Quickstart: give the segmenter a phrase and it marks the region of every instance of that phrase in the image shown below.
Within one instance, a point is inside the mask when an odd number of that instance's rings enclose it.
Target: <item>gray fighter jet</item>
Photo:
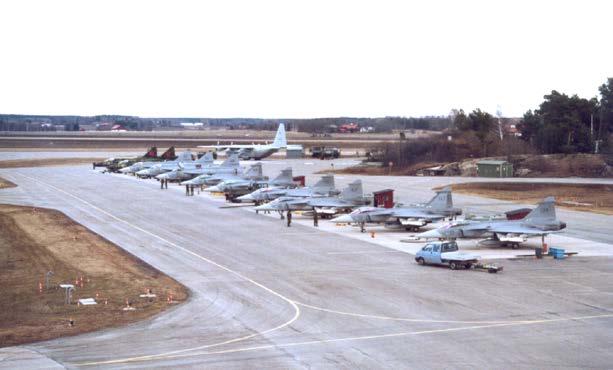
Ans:
[[[255,207],[255,211],[293,211],[298,210],[311,211],[323,216],[335,214],[344,211],[350,210],[370,203],[369,199],[364,197],[361,180],[357,180],[350,184],[337,196],[313,196],[301,198],[283,196],[263,205]]]
[[[544,242],[544,236],[552,233],[560,231],[566,228],[566,223],[557,219],[555,209],[555,197],[546,197],[538,206],[522,219],[518,220],[466,221],[454,222],[439,228],[414,235],[416,238],[425,239],[435,238],[440,239],[473,238],[480,238],[489,237],[487,244],[497,245],[510,244],[514,247],[518,247],[520,243],[526,241],[527,238],[541,236]]]
[[[237,154],[231,154],[220,164],[210,163],[206,165],[198,166],[186,166],[183,171],[185,173],[191,175],[194,177],[203,175],[206,176],[210,176],[214,174],[226,173],[230,173],[237,174],[243,171],[243,167],[240,167],[240,162]]]
[[[237,198],[239,201],[248,203],[252,202],[258,205],[262,203],[274,200],[281,197],[292,198],[301,198],[315,196],[328,196],[340,194],[335,187],[334,175],[328,174],[321,177],[321,178],[316,184],[311,187],[294,188],[292,189],[284,187],[272,186],[258,189],[251,193]]]
[[[216,191],[233,194],[240,193],[244,194],[257,188],[270,187],[283,188],[287,189],[296,187],[296,184],[293,180],[293,175],[292,168],[283,169],[278,176],[271,180],[238,179],[228,179],[221,182],[212,188],[215,189],[206,189],[210,191]]]
[[[268,178],[263,176],[262,169],[262,164],[263,163],[259,162],[252,165],[241,174],[236,172],[219,172],[212,175],[203,177],[202,180],[204,185],[212,186],[220,183],[224,181],[239,180],[258,181],[263,180],[267,180]],[[210,191],[215,191],[215,189],[204,189]]]
[[[399,229],[404,229],[413,231],[429,223],[457,216],[462,214],[462,210],[453,206],[452,196],[450,187],[446,187],[437,193],[428,203],[409,207],[380,208],[372,207],[361,207],[348,214],[337,217],[331,221],[341,223],[355,223],[359,224],[362,232],[365,232],[365,223],[383,223],[386,228]]]
[[[181,153],[175,160],[162,162],[155,165],[149,168],[146,168],[136,172],[136,176],[143,178],[149,178],[154,177],[162,173],[170,171],[177,168],[179,163],[190,163],[194,162],[192,157],[192,153],[188,150]],[[198,160],[205,161],[204,157]]]

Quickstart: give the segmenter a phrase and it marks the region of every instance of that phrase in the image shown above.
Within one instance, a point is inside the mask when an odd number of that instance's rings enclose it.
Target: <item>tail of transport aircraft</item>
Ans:
[[[280,123],[273,143],[272,145],[277,148],[283,148],[287,147],[287,142],[286,138],[285,125],[282,123]]]
[[[348,185],[345,189],[344,188],[339,196],[342,200],[350,201],[360,201],[364,199],[362,184],[361,180],[357,180]]]
[[[435,196],[425,205],[435,210],[445,210],[453,208],[453,205],[451,189],[450,187],[446,187],[441,190],[437,192]]]
[[[223,167],[228,167],[232,168],[235,167],[239,167],[240,163],[239,158],[237,153],[231,153],[226,160],[222,162],[220,166]]]
[[[173,160],[177,157],[175,154],[175,148],[176,147],[172,146],[163,153],[160,157],[161,159],[166,160]]]
[[[313,186],[313,190],[317,193],[322,194],[326,194],[335,191],[335,184],[334,177],[331,173],[326,175],[322,176],[320,180]]]
[[[153,146],[154,147],[149,148],[145,155],[142,157],[149,158],[156,158],[157,156],[157,147]]]

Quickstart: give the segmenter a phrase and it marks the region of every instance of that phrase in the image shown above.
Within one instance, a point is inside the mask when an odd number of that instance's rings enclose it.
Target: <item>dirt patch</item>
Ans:
[[[521,203],[535,204],[539,202],[547,196],[554,196],[556,199],[556,205],[564,208],[613,215],[613,185],[599,184],[563,184],[541,183],[509,183],[487,182],[473,182],[452,185],[452,190],[457,193],[472,194],[497,199],[513,201]]]
[[[7,180],[0,177],[0,189],[16,187],[17,185],[13,183],[12,182]]]
[[[72,165],[96,162],[102,161],[107,158],[91,157],[84,158],[58,158],[36,159],[26,159],[10,160],[0,161],[0,168],[8,168],[31,167],[53,166],[57,166]]]
[[[104,328],[124,325],[150,317],[175,305],[167,302],[169,295],[176,302],[187,300],[188,292],[184,286],[57,211],[40,208],[0,205],[0,280],[2,284],[2,293],[0,297],[0,347],[20,344],[95,331]],[[75,289],[71,304],[65,304],[65,292],[57,285],[61,283],[75,284]],[[92,306],[80,306],[76,304],[78,298],[95,298],[99,304]],[[45,273],[53,271],[50,287],[45,288]],[[156,298],[139,298],[149,290],[156,294]],[[133,311],[123,311],[127,299],[130,303]],[[69,319],[74,320],[74,327],[69,325]]]

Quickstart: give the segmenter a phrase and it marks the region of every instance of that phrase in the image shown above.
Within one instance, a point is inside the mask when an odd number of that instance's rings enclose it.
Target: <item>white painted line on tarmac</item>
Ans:
[[[237,276],[274,295],[290,304],[294,310],[294,316],[289,320],[273,328],[241,337],[217,343],[190,348],[166,352],[158,354],[148,355],[114,360],[84,363],[78,364],[83,366],[120,363],[136,361],[151,360],[170,355],[209,348],[246,340],[258,336],[270,333],[288,326],[297,320],[300,315],[300,308],[292,300],[273,290],[245,276],[240,273],[192,251],[186,248],[180,246],[164,238],[142,228],[116,216],[103,209],[102,209],[83,199],[64,190],[44,182],[19,173],[20,176],[54,189],[71,197],[110,217],[135,229],[151,236],[204,261],[221,269]]]

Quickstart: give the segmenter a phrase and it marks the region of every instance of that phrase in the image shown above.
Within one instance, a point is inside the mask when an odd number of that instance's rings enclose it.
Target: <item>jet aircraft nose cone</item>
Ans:
[[[353,218],[349,214],[345,214],[334,218],[330,221],[337,223],[349,223],[354,222]]]
[[[440,238],[444,237],[440,231],[441,230],[436,229],[432,229],[415,235],[417,237],[425,239],[429,239]]]
[[[247,195],[240,196],[235,199],[242,201],[243,202],[253,202],[254,200],[253,196],[250,194],[245,194]]]
[[[205,191],[210,192],[220,192],[220,190],[218,186],[212,186],[207,188],[206,187]]]

